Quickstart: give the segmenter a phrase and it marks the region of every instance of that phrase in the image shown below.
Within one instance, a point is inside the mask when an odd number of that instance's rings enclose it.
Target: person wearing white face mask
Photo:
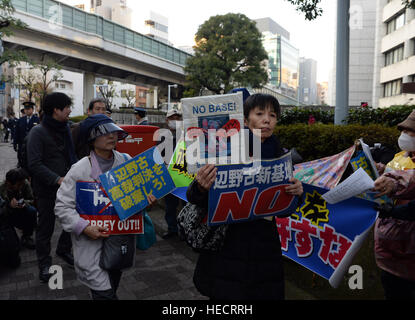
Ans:
[[[375,252],[376,264],[381,270],[381,277],[386,299],[413,299],[415,296],[415,221],[405,220],[391,216],[381,217],[377,219],[374,231],[375,239]],[[396,127],[402,132],[398,140],[398,144],[402,151],[396,154],[394,158],[385,166],[381,167],[377,166],[380,174],[382,174],[375,182],[375,186],[374,190],[379,192],[378,196],[387,195],[394,200],[394,204],[397,208],[401,208],[415,199],[413,190],[415,183],[414,179],[415,159],[415,111],[411,111],[413,112],[402,122]]]
[[[180,205],[181,200],[172,194],[169,194],[164,197],[165,201],[165,220],[167,224],[167,232],[161,236],[164,239],[169,239],[178,236],[177,220],[177,216],[178,208]],[[168,126],[172,133],[173,143],[173,150],[175,149],[177,141],[176,140],[176,134],[177,130],[181,130],[183,125],[182,118],[182,114],[179,110],[175,109],[170,109],[166,115],[166,122]]]

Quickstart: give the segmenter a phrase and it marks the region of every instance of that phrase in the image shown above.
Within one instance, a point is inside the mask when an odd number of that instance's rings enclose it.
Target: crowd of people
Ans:
[[[115,150],[117,142],[125,138],[128,134],[112,120],[103,99],[94,99],[89,103],[86,119],[73,125],[69,120],[72,102],[66,94],[56,92],[47,95],[43,103],[41,117],[36,116],[33,102],[24,103],[23,116],[1,121],[4,132],[4,142],[8,142],[9,132],[18,158],[18,167],[7,172],[4,182],[0,186],[1,206],[0,225],[8,225],[21,230],[21,245],[36,252],[40,282],[47,283],[51,275],[48,270],[52,264],[51,243],[56,216],[63,228],[55,250],[56,254],[76,270],[79,281],[90,289],[92,298],[98,300],[117,299],[117,291],[123,269],[104,269],[100,263],[103,244],[110,237],[104,227],[90,225],[76,210],[76,182],[89,177],[99,184],[99,175],[132,158]],[[266,218],[233,224],[227,227],[222,248],[218,251],[201,250],[194,273],[194,284],[198,291],[211,299],[260,299],[273,300],[284,299],[284,279],[281,246],[274,218]],[[415,169],[415,111],[397,127],[402,133],[398,142],[402,150],[390,163],[377,165],[381,176],[375,182],[375,189],[380,195],[387,195],[395,201],[394,206],[380,209],[380,216],[375,225],[375,259],[382,272],[381,279],[387,299],[415,298],[415,226],[413,210],[414,206],[415,175],[411,169]],[[280,105],[275,97],[264,94],[244,95],[244,111],[245,125],[261,143],[261,159],[275,159],[286,153],[274,132],[280,113]],[[212,163],[202,167],[187,192],[187,200],[206,213],[209,190],[216,178],[217,169]],[[174,195],[166,195],[165,200],[165,218],[167,229],[164,240],[178,236],[176,215],[183,204]],[[169,110],[166,116],[166,124],[176,138],[175,131],[180,125],[182,114],[177,110]],[[297,196],[303,195],[302,183],[293,177],[285,192]],[[134,108],[138,125],[149,125],[144,108]],[[13,267],[19,266],[18,254],[1,260]],[[150,205],[157,201],[151,194],[146,197]]]

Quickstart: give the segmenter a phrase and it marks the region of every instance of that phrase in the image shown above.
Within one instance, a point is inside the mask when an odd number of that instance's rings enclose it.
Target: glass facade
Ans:
[[[279,35],[274,35],[270,33],[264,33],[263,41],[263,45],[268,54],[269,83],[282,91],[280,93],[298,100],[299,79],[299,50],[294,47],[283,37]]]

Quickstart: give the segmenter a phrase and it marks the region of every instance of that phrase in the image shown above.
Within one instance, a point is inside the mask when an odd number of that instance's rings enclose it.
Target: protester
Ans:
[[[177,212],[179,207],[182,202],[179,198],[171,194],[167,194],[164,198],[165,202],[165,219],[168,228],[166,233],[162,235],[162,239],[168,239],[177,236],[178,234],[177,219],[176,221]],[[182,126],[182,113],[176,109],[172,109],[167,112],[166,117],[166,122],[172,134],[172,141],[170,142],[172,145],[174,150],[176,146],[176,129],[181,130]],[[170,159],[165,159],[167,166]]]
[[[90,151],[89,146],[87,142],[83,140],[80,134],[80,127],[82,122],[78,123],[74,123],[71,127],[72,136],[75,148],[78,159],[81,159],[86,156],[89,156]],[[88,116],[96,114],[106,114],[107,110],[106,104],[106,100],[102,98],[97,98],[90,101],[87,112]]]
[[[27,150],[28,168],[32,178],[32,186],[36,201],[39,214],[38,221],[38,226],[36,232],[36,251],[39,268],[39,279],[43,282],[47,282],[50,276],[49,269],[52,263],[52,259],[50,255],[51,247],[51,238],[53,234],[55,224],[54,205],[55,205],[56,193],[64,178],[72,165],[78,161],[75,153],[68,121],[71,110],[72,101],[65,93],[55,92],[45,96],[43,107],[43,116],[41,125],[34,127],[29,133],[27,145]],[[73,265],[73,257],[71,253],[71,247],[72,247],[70,235],[63,230],[57,243],[56,254],[70,265]]]
[[[284,282],[281,246],[274,218],[264,218],[241,223],[229,224],[226,233],[223,246],[220,251],[201,251],[196,266],[193,279],[196,287],[200,293],[212,299],[264,299],[269,300],[284,299]],[[254,138],[261,140],[261,159],[271,159],[281,157],[284,152],[277,138],[273,133],[280,110],[279,102],[272,95],[255,94],[245,99],[244,108],[245,125],[251,130],[260,129],[260,136]],[[202,167],[198,172],[195,180],[189,187],[187,194],[189,202],[206,209],[208,205],[208,191],[214,182],[217,170],[214,165],[209,164]],[[303,193],[302,183],[293,177],[292,184],[286,188],[288,194],[299,196]]]
[[[377,165],[381,173],[385,171],[382,176],[375,181],[375,190],[379,192],[378,196],[387,195],[394,199],[394,205],[398,206],[394,213],[389,215],[381,215],[377,220],[375,226],[375,254],[376,262],[381,271],[381,277],[386,299],[404,299],[415,298],[415,221],[403,217],[408,216],[407,210],[411,211],[412,205],[408,205],[410,201],[415,199],[415,177],[414,170],[407,170],[415,168],[415,111],[413,111],[402,123],[398,124],[398,129],[402,132],[398,140],[398,144],[402,151],[395,155],[394,159],[385,166]]]
[[[148,122],[147,113],[145,109],[141,107],[135,107],[134,110],[135,115],[137,122],[138,125],[146,125],[150,124]]]
[[[24,107],[24,111],[25,115],[20,118],[17,122],[15,130],[14,148],[16,152],[17,150],[18,164],[19,166],[25,162],[22,158],[24,155],[24,151],[22,150],[24,143],[24,139],[35,125],[39,124],[40,121],[37,115],[34,114],[34,109],[35,103],[28,101],[23,103]]]
[[[7,143],[8,142],[8,138],[10,133],[10,129],[8,125],[8,121],[5,117],[2,121],[3,124],[4,136],[3,142]]]
[[[17,123],[17,118],[16,120],[15,115],[13,112],[10,116],[8,123],[8,127],[10,130],[11,137],[11,141],[14,145],[15,136],[15,132]]]
[[[96,114],[88,117],[81,125],[81,134],[85,133],[88,138],[86,138],[91,147],[90,156],[82,159],[71,168],[58,191],[55,212],[64,229],[71,234],[74,247],[75,270],[78,276],[79,281],[89,287],[94,300],[117,299],[116,293],[121,277],[122,270],[114,270],[108,271],[101,268],[99,264],[103,243],[103,238],[109,237],[106,229],[102,227],[89,225],[88,221],[80,217],[76,209],[76,182],[87,179],[99,182],[99,175],[121,164],[132,157],[114,150],[118,140],[124,139],[127,133],[115,124],[111,119],[104,115]],[[152,194],[146,197],[151,205],[156,200]]]
[[[26,172],[23,169],[17,168],[16,169],[12,169],[7,172],[5,181],[0,186],[0,196],[6,203],[3,214],[6,216],[8,223],[14,227],[22,230],[21,245],[29,249],[34,249],[35,247],[32,237],[36,225],[37,211],[33,205],[34,203],[34,199],[32,191],[28,181]]]

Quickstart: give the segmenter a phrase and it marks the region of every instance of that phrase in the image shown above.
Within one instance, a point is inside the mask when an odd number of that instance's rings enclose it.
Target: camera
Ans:
[[[24,203],[24,199],[19,199],[17,202],[19,206],[23,205]]]

